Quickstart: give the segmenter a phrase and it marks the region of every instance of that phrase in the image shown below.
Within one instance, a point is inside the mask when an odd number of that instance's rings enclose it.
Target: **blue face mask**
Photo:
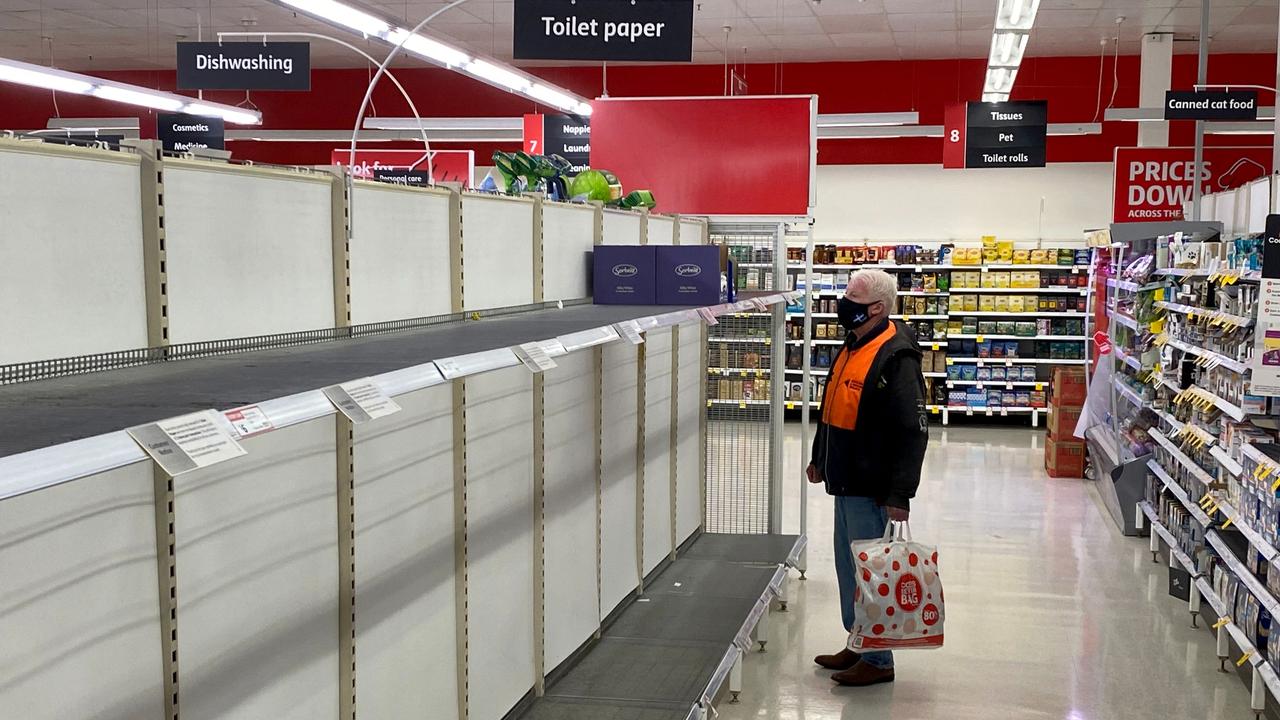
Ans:
[[[860,303],[852,300],[847,297],[841,297],[837,303],[837,314],[839,322],[847,331],[851,331],[869,320],[871,304]]]

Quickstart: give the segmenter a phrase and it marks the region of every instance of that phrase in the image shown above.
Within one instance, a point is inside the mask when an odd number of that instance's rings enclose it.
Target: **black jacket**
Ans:
[[[917,489],[928,440],[925,388],[921,367],[922,353],[911,330],[896,322],[896,334],[881,346],[867,373],[859,405],[856,425],[853,431],[827,425],[820,414],[812,451],[812,460],[831,495],[872,497],[882,504],[907,509]],[[841,355],[866,344],[888,328],[890,321],[885,321],[878,329],[855,341],[852,333],[831,365],[833,373]],[[834,380],[830,377],[824,396],[824,408]]]

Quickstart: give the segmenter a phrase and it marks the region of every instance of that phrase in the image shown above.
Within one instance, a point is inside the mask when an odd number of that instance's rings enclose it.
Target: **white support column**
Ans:
[[[1140,97],[1139,106],[1145,108],[1161,108],[1164,104],[1165,92],[1171,88],[1171,74],[1174,37],[1172,33],[1148,33],[1142,37],[1140,75]],[[1167,147],[1169,143],[1169,122],[1138,122],[1138,147]]]

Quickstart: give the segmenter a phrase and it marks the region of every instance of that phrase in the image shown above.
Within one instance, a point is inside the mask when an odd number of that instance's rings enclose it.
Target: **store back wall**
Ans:
[[[1084,229],[1104,227],[1111,221],[1111,163],[1062,163],[1040,168],[1016,169],[953,170],[923,165],[819,166],[817,173],[818,204],[815,213],[815,238],[821,241],[975,241],[986,234],[1014,240],[1081,240]]]

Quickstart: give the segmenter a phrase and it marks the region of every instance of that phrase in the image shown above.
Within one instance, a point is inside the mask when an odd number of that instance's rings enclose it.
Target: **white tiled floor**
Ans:
[[[1089,481],[1048,478],[1042,469],[1043,430],[935,426],[912,522],[915,540],[938,544],[946,597],[946,646],[941,650],[899,652],[896,683],[861,689],[840,689],[810,659],[816,654],[838,650],[843,644],[831,550],[831,502],[818,486],[809,496],[809,580],[792,582],[793,601],[789,613],[774,613],[768,653],[750,653],[744,671],[745,690],[739,704],[719,704],[721,720],[756,718],[799,720],[1054,718],[1073,720],[1220,718],[1251,719],[1247,688],[1233,675],[1219,674],[1212,635],[1191,627],[1185,603],[1168,597],[1166,565],[1152,563],[1146,539],[1124,538],[1104,514]],[[788,482],[798,479],[802,457],[798,423],[787,427]],[[785,504],[788,531],[797,523],[798,502]]]

